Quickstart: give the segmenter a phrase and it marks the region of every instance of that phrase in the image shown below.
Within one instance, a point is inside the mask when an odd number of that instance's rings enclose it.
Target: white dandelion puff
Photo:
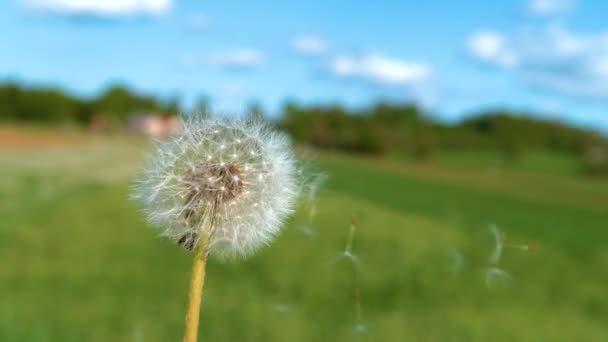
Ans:
[[[290,148],[290,140],[284,135],[273,131],[263,123],[219,117],[190,118],[184,122],[181,132],[171,140],[158,143],[151,161],[136,187],[136,197],[143,202],[145,212],[150,222],[164,228],[162,235],[170,238],[191,251],[202,237],[206,238],[208,246],[207,254],[222,257],[247,256],[263,245],[268,244],[280,230],[286,217],[292,213],[299,190],[298,167]]]

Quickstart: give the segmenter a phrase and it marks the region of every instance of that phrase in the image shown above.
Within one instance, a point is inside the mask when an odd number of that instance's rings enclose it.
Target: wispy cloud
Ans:
[[[334,58],[329,62],[328,70],[333,76],[344,79],[360,80],[382,85],[415,85],[425,81],[431,76],[431,70],[430,66],[424,63],[416,62],[374,54],[369,55],[357,56],[342,55]]]
[[[225,69],[244,70],[256,69],[265,65],[267,60],[266,55],[261,50],[255,49],[240,49],[236,50],[222,52],[211,54],[207,60],[212,64]]]
[[[551,15],[558,14],[567,13],[571,11],[575,8],[576,4],[576,0],[529,0],[528,5],[528,10],[531,14],[536,15]]]
[[[509,67],[514,65],[518,62],[515,54],[511,51],[506,38],[503,34],[497,32],[487,31],[480,31],[471,35],[469,39],[468,46],[470,53],[477,59],[481,61],[494,64],[505,67]]]
[[[560,25],[551,25],[542,30],[530,30],[509,36],[498,33],[481,32],[473,34],[469,41],[469,51],[476,60],[504,69],[512,71],[525,80],[546,88],[573,95],[605,98],[608,94],[608,32],[590,33],[583,34],[572,32]]]
[[[321,55],[328,51],[328,47],[324,39],[320,37],[312,35],[301,35],[296,37],[292,41],[292,46],[294,50],[300,53],[308,55]]]
[[[168,13],[172,5],[171,0],[22,0],[26,7],[32,10],[60,15],[81,16],[108,17],[136,16],[137,15],[159,15]]]

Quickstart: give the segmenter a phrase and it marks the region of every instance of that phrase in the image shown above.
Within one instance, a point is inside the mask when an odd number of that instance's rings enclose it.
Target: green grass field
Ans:
[[[559,158],[536,155],[524,167],[507,170],[471,157],[449,156],[428,164],[366,159],[333,155],[321,155],[314,163],[329,176],[316,201],[316,216],[310,221],[311,204],[303,203],[278,240],[250,259],[226,264],[210,262],[201,319],[201,341],[608,341],[608,182],[574,177],[575,164]],[[42,150],[0,150],[0,341],[181,341],[191,255],[162,238],[144,222],[136,204],[129,200],[129,187],[141,164],[148,144],[129,138],[100,139]],[[498,279],[487,288],[485,271],[495,243],[488,227],[494,222],[507,234],[509,243],[535,244],[539,250],[532,252],[506,248],[499,266],[512,276],[512,281]],[[341,257],[352,215],[359,219],[354,244],[357,262]],[[360,292],[360,318],[353,294],[356,287]]]

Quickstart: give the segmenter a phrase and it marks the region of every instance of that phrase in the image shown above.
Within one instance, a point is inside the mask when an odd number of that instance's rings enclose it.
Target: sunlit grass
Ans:
[[[387,341],[599,341],[608,339],[608,299],[605,294],[608,264],[606,247],[608,214],[606,184],[557,175],[526,174],[502,170],[499,180],[491,182],[474,169],[419,166],[407,163],[378,162],[334,155],[321,157],[317,162],[330,178],[319,195],[313,229],[306,234],[296,227],[308,223],[308,208],[302,207],[276,242],[251,259],[229,265],[211,261],[201,328],[206,341]],[[178,341],[181,337],[190,254],[155,236],[143,221],[136,205],[128,200],[128,188],[148,145],[140,141],[116,139],[102,142],[42,151],[0,151],[0,341]],[[494,245],[487,225],[496,223],[507,233],[509,241],[536,244],[540,249],[533,253],[511,250],[505,251],[501,265],[515,280],[505,288],[485,288],[483,269]],[[334,261],[343,250],[352,214],[359,220],[352,250],[361,262]],[[353,289],[360,288],[363,323],[366,329],[357,333]],[[467,266],[455,271],[453,253],[459,252],[467,259]]]

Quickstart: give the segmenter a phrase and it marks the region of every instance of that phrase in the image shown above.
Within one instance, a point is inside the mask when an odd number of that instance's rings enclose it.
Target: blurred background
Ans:
[[[608,3],[598,0],[427,1],[420,3],[402,1],[210,2],[164,0],[5,0],[0,5],[0,341],[181,341],[191,254],[156,236],[144,221],[137,204],[129,199],[130,187],[143,166],[153,139],[163,139],[180,130],[180,114],[218,113],[263,119],[292,136],[298,154],[316,171],[297,212],[277,241],[250,259],[229,263],[210,262],[202,314],[201,340],[210,341],[608,341],[608,273],[608,20]]]

